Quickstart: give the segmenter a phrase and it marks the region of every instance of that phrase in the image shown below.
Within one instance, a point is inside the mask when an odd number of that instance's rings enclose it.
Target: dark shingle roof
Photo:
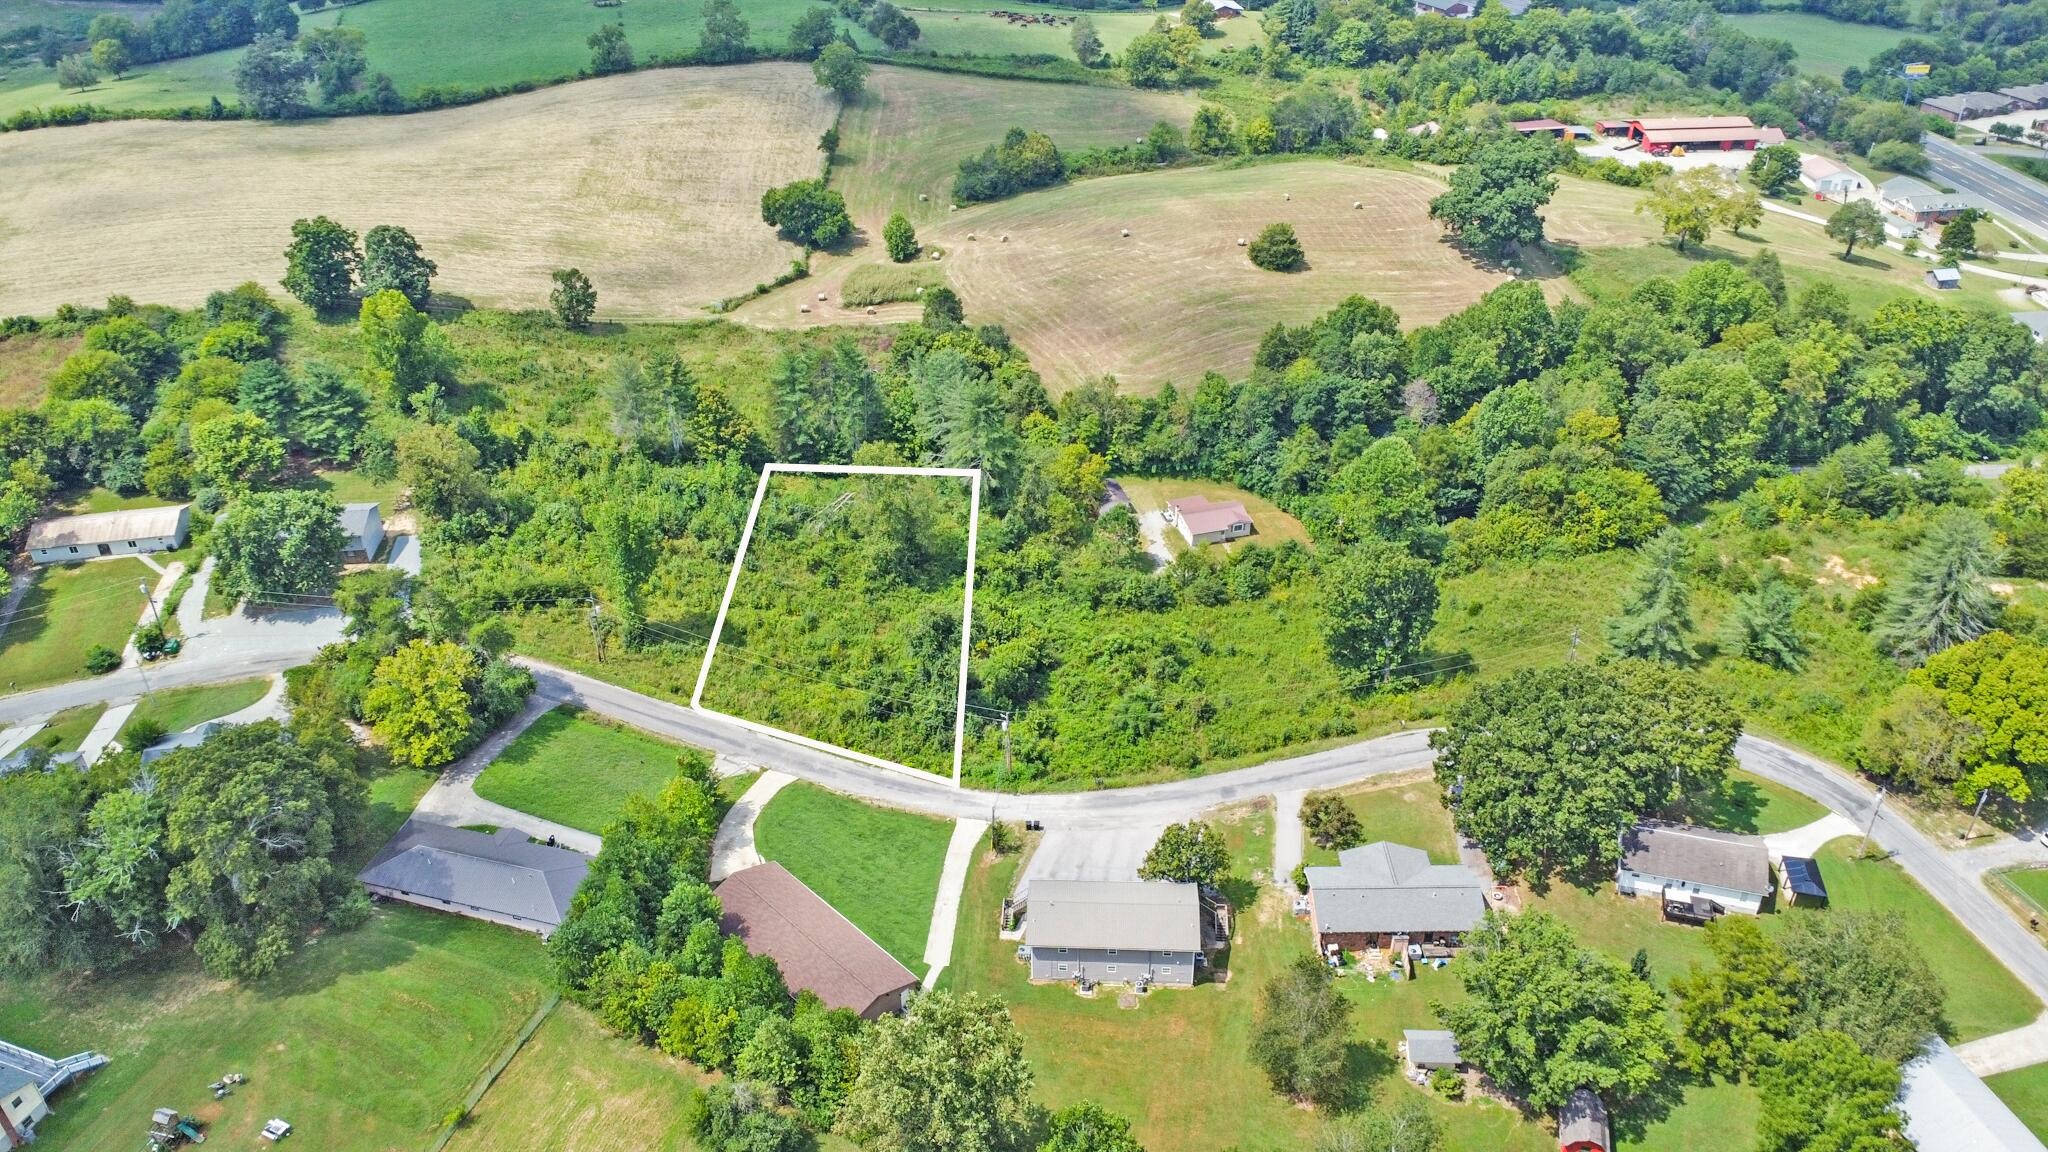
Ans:
[[[1590,1142],[1602,1148],[1610,1147],[1609,1129],[1606,1109],[1596,1094],[1584,1087],[1573,1092],[1559,1113],[1559,1142],[1566,1147],[1579,1142]]]
[[[1715,886],[1745,893],[1766,894],[1770,891],[1768,850],[1760,837],[1658,822],[1644,822],[1623,835],[1621,868],[1640,874]]]
[[[530,843],[523,832],[509,827],[490,834],[410,819],[358,876],[363,883],[412,895],[449,902],[552,926],[560,924],[589,869],[590,859],[572,850]]]
[[[776,961],[790,989],[814,991],[828,1007],[864,1012],[879,998],[918,985],[917,979],[908,969],[778,863],[768,862],[731,874],[715,889],[723,907],[722,928],[741,939],[751,952],[768,955]]]

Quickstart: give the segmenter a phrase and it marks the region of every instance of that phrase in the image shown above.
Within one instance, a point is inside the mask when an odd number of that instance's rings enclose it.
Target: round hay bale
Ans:
[[[1287,201],[1291,201],[1291,193],[1283,193],[1283,199]]]
[[[1353,208],[1355,210],[1362,209],[1363,206],[1362,201],[1354,201]]]
[[[1127,227],[1121,230],[1121,236],[1127,238],[1131,235],[1130,231]]]
[[[807,314],[811,312],[811,306],[808,304],[801,304],[798,311],[801,313]]]
[[[928,201],[928,195],[924,193],[920,193],[918,196],[918,202],[923,203]]]
[[[967,239],[971,242],[978,240],[977,234],[971,232],[967,234]]]
[[[873,306],[868,306],[865,311],[867,315],[872,316],[876,314],[876,308]]]
[[[1237,238],[1236,245],[1240,247],[1246,247],[1248,242],[1246,238]]]
[[[827,292],[821,291],[817,293],[816,299],[820,302],[824,302],[828,299]]]
[[[1002,234],[1000,238],[1000,242],[1007,243],[1010,237],[1006,234]]]
[[[914,289],[914,296],[921,297],[922,293],[924,290],[924,286],[919,286]]]

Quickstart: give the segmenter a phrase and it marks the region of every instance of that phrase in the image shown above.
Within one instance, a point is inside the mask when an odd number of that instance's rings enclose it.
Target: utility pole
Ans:
[[[590,602],[588,621],[592,636],[595,659],[600,666],[604,663],[603,651],[599,627],[601,612],[599,607],[593,596]]]
[[[160,614],[147,582],[139,580],[138,587],[152,613],[152,618],[160,630],[162,626]]]
[[[1571,632],[1570,639],[1570,648],[1567,660],[1575,662],[1581,638],[1580,628],[1574,627]]]
[[[1859,845],[1858,857],[1860,858],[1867,854],[1867,843],[1874,830],[1874,825],[1879,816],[1886,793],[1885,788],[1879,787],[1875,804]]]
[[[1966,842],[1973,837],[1975,826],[1981,816],[1981,812],[1988,797],[1990,789],[1988,787],[1980,789],[1978,799],[1974,809],[1972,818],[1966,831],[1960,839]]]
[[[1002,782],[1006,787],[1012,770],[1012,762],[1010,728],[1011,714],[1006,710],[1002,716],[1000,723],[1001,738],[1004,761]]]

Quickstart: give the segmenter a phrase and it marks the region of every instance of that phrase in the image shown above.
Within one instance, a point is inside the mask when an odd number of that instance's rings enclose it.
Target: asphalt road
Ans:
[[[1932,175],[1941,183],[1956,188],[1979,207],[1995,212],[2001,218],[2042,238],[2048,238],[2048,185],[2005,167],[1974,148],[1957,144],[1931,133],[1924,138]]]

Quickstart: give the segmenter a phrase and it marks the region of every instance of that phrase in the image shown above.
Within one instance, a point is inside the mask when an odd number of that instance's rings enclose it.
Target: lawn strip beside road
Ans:
[[[54,715],[27,741],[28,745],[39,747],[54,753],[76,751],[96,722],[106,709],[102,704],[94,703],[67,709]]]
[[[0,691],[17,692],[86,677],[85,658],[89,649],[99,645],[119,652],[134,629],[146,600],[137,583],[155,584],[158,576],[138,560],[126,557],[74,565],[45,567],[0,636]]]
[[[270,682],[267,676],[212,684],[169,689],[145,696],[130,715],[123,729],[124,738],[138,722],[153,723],[168,734],[178,733],[201,723],[229,715],[247,708],[261,700],[269,690]]]
[[[1986,1077],[1985,1082],[2014,1112],[2036,1136],[2048,1142],[2048,1063]]]
[[[781,790],[762,811],[756,822],[756,844],[763,859],[780,863],[914,973],[920,975],[944,860],[952,832],[951,822],[904,811],[877,807],[800,781]]]
[[[60,1152],[133,1147],[152,1108],[170,1106],[199,1119],[223,1147],[255,1147],[259,1128],[274,1115],[290,1119],[297,1139],[332,1152],[370,1152],[423,1146],[477,1075],[528,1018],[545,994],[549,965],[535,936],[399,904],[381,910],[358,931],[325,933],[306,944],[271,979],[245,984],[218,981],[204,975],[189,951],[179,946],[88,982],[38,976],[0,984],[0,1035],[40,1051],[67,1053],[89,1048],[111,1056],[111,1064],[70,1091],[40,1130],[38,1147]],[[205,1085],[229,1070],[244,1073],[249,1081],[224,1101],[211,1101]]]
[[[596,834],[623,810],[628,796],[657,793],[677,773],[677,759],[689,749],[588,715],[566,705],[542,715],[488,765],[474,783],[479,797],[537,817]]]

